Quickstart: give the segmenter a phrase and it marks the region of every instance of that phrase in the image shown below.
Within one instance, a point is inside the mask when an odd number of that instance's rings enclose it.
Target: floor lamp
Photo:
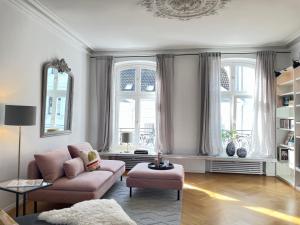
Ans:
[[[30,106],[10,105],[5,105],[4,110],[5,111],[4,116],[4,125],[17,126],[19,127],[19,133],[18,154],[18,181],[20,178],[20,164],[21,144],[21,127],[24,126],[32,126],[36,124],[36,107],[34,106]]]

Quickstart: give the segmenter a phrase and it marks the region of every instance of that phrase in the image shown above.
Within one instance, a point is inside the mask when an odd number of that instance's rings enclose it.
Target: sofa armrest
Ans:
[[[27,170],[27,178],[30,179],[42,179],[42,176],[36,163],[35,160],[33,160],[29,162]]]

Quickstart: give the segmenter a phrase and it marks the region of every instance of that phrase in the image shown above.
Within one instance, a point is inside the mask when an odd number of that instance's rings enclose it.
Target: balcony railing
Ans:
[[[119,128],[119,143],[121,143],[121,133],[126,132],[131,132],[133,135],[133,143],[137,144],[139,146],[147,148],[153,149],[155,145],[155,129],[153,128],[140,128],[138,131],[140,136],[136,137],[136,130],[133,128]],[[134,140],[138,137],[138,141]]]

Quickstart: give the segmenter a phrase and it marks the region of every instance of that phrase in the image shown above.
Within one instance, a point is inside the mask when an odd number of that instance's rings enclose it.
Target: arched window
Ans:
[[[153,62],[137,62],[131,61],[129,62],[116,63],[115,68],[115,103],[114,126],[114,139],[113,144],[115,148],[121,148],[122,138],[121,139],[122,133],[129,133],[132,138],[131,144],[133,145],[135,149],[138,148],[153,150],[155,145],[155,94],[156,88],[155,84],[156,72],[156,64]]]
[[[255,80],[255,60],[247,59],[222,59],[221,78],[221,123],[222,130],[231,131],[236,131],[238,134],[243,135],[251,136],[252,130],[253,104],[253,99]]]

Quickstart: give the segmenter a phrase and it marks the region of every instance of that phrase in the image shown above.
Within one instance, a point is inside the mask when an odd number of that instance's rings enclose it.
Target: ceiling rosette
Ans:
[[[224,7],[230,0],[139,0],[139,4],[145,7],[148,11],[152,12],[155,16],[164,18],[184,20],[188,20],[216,14],[218,10]]]

